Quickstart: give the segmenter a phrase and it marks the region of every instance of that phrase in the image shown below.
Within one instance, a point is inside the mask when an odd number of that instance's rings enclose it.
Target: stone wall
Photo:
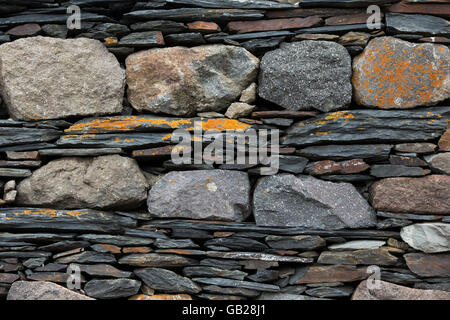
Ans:
[[[171,0],[139,1],[77,0],[0,0],[0,107],[0,299],[112,299],[163,300],[180,299],[288,299],[450,299],[450,73],[449,27],[450,5],[447,0],[329,0],[279,1],[251,0]],[[203,146],[229,132],[280,132],[279,173],[266,176],[267,163],[221,164],[214,155],[199,163],[176,163],[170,155],[181,150],[174,139],[177,129],[203,133]],[[67,30],[68,5],[81,7],[81,29]],[[367,7],[374,4],[381,7],[380,29],[369,29]],[[256,146],[259,152],[277,152],[270,139]],[[376,288],[366,286],[366,278],[382,277]],[[191,151],[199,143],[195,137],[183,152]],[[255,144],[246,138],[244,153],[251,151]],[[77,280],[81,283],[76,292],[65,289]],[[218,151],[234,142],[227,141]]]

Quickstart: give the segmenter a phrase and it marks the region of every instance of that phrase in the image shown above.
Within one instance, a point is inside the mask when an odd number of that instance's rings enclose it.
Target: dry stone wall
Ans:
[[[0,0],[0,299],[38,299],[229,300],[262,299],[287,300],[336,299],[450,299],[450,24],[450,4],[443,0],[272,0],[163,0],[145,1],[71,0]],[[176,163],[171,155],[206,147],[232,129],[246,143],[235,153],[277,152],[271,133],[256,144],[242,133],[269,133],[279,129],[279,171],[267,176],[268,163],[261,157],[259,162],[226,163],[213,154],[199,162]],[[80,29],[67,28],[67,8],[74,4],[81,9]],[[174,139],[180,130],[203,133],[181,148]],[[374,15],[366,10],[371,4],[380,6],[380,28],[370,28]],[[379,287],[369,287],[365,279],[380,274]],[[225,140],[219,151],[235,143]]]

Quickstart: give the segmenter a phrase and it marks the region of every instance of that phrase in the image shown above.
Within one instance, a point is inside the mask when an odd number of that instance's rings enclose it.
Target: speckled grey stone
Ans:
[[[354,186],[348,183],[336,183],[323,181],[309,176],[296,176],[288,174],[283,174],[263,178],[259,181],[255,190],[253,202],[256,224],[260,226],[296,226],[317,229],[334,230],[346,228],[364,228],[374,226],[376,222],[376,216],[374,211]]]
[[[339,44],[326,41],[313,41],[308,40],[299,42],[282,44],[279,49],[266,53],[262,59],[258,90],[259,96],[290,110],[306,110],[315,108],[324,112],[339,109],[351,103],[352,96],[351,73],[351,58],[347,50]]]

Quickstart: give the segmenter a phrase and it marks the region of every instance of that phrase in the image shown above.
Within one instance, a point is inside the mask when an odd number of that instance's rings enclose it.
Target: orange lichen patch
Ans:
[[[105,45],[109,46],[117,44],[118,42],[117,38],[113,38],[110,37],[106,38],[105,39]]]
[[[331,132],[318,132],[314,133],[317,135],[327,135]]]
[[[220,119],[210,119],[199,121],[195,123],[196,125],[201,124],[201,128],[197,127],[194,128],[198,130],[201,129],[205,131],[208,130],[216,130],[220,131],[231,130],[244,130],[244,131],[251,128],[251,125],[244,123],[234,119],[226,119],[222,118]]]
[[[87,211],[62,211],[43,209],[38,209],[36,210],[26,210],[15,212],[16,217],[17,216],[30,215],[41,215],[51,217],[62,217],[60,216],[76,217],[89,214],[89,212]]]
[[[68,133],[77,132],[97,133],[114,132],[121,132],[132,131],[142,127],[150,128],[155,127],[165,127],[173,129],[183,128],[187,125],[192,125],[192,119],[181,119],[159,118],[154,118],[135,116],[120,116],[118,117],[98,118],[90,121],[80,122],[73,125],[64,131]]]
[[[152,301],[150,300],[192,300],[192,297],[186,294],[166,295],[161,294],[157,295],[147,296],[149,295],[140,294],[138,295],[133,296],[128,300]]]
[[[432,46],[428,44],[414,45],[389,37],[373,40],[365,50],[363,54],[356,58],[354,64],[354,72],[352,81],[355,89],[356,102],[363,104],[380,107],[385,109],[396,108],[410,108],[420,105],[424,105],[439,101],[442,97],[435,92],[444,85],[445,80],[449,75],[449,49],[443,46]]]
[[[148,253],[152,251],[149,248],[145,247],[126,247],[128,248],[123,248],[122,251],[124,253]]]
[[[187,26],[189,30],[209,32],[219,32],[222,30],[221,29],[217,24],[213,22],[199,21],[194,21],[196,22],[188,23]]]

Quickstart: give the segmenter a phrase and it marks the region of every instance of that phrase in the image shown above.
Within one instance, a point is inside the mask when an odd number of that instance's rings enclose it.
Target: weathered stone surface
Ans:
[[[147,268],[145,269],[135,270],[134,272],[146,285],[155,290],[159,292],[174,293],[199,293],[202,289],[188,278],[181,276],[172,271],[164,269],[158,268]]]
[[[149,211],[154,216],[167,218],[172,217],[198,219],[204,219],[228,221],[242,221],[247,218],[250,213],[250,186],[247,174],[243,172],[219,170],[201,170],[199,171],[171,172],[167,174],[156,183],[152,188],[149,193],[148,201]]]
[[[119,260],[119,264],[129,265],[143,267],[168,267],[166,268],[197,265],[198,264],[196,260],[172,254],[165,254],[149,253],[147,254],[133,254],[127,255],[123,257]]]
[[[396,155],[390,155],[389,159],[389,163],[393,165],[398,165],[414,167],[428,167],[427,163],[423,160],[417,157],[406,156]]]
[[[198,112],[211,111],[223,111],[235,100],[239,97],[242,91],[255,81],[259,60],[243,48],[219,45],[209,45],[189,49],[179,47],[149,50],[139,52],[128,57],[126,61],[127,69],[128,97],[133,107],[139,111],[150,111],[156,113],[163,113],[184,116],[193,115]]]
[[[117,235],[108,235],[88,234],[79,235],[78,238],[92,243],[108,244],[112,244],[118,246],[135,246],[148,245],[152,244],[155,240],[147,238],[131,236]]]
[[[379,281],[378,283],[380,287],[369,288],[367,281],[363,281],[358,286],[352,296],[352,300],[450,300],[450,292],[435,290],[425,290],[415,289],[390,283],[385,281]]]
[[[344,46],[360,46],[365,47],[371,36],[370,34],[362,32],[356,32],[350,31],[340,37],[338,43]]]
[[[26,128],[17,127],[0,127],[0,147],[6,147],[10,146],[12,148],[17,145],[22,145],[36,143],[47,142],[52,141],[56,139],[61,135],[60,131],[52,129]]]
[[[333,230],[345,228],[361,228],[375,225],[375,214],[366,201],[351,184],[326,182],[308,176],[298,177],[291,175],[277,175],[261,179],[255,190],[253,202],[255,218],[257,225],[264,226],[298,226],[317,229],[326,229]]]
[[[235,119],[245,117],[249,115],[255,108],[255,106],[250,105],[246,103],[238,102],[237,102],[230,105],[225,114],[225,116],[231,119]]]
[[[140,281],[129,279],[115,279],[113,280],[92,280],[87,283],[84,288],[85,291],[88,296],[100,299],[112,299],[124,297],[129,297],[135,295],[138,291],[141,285]]]
[[[335,16],[325,19],[325,25],[334,26],[338,25],[359,24],[366,23],[371,15],[365,12],[361,12],[361,13],[352,14],[348,14]],[[383,13],[381,11],[381,18],[383,17]]]
[[[255,251],[257,252],[266,250],[269,248],[264,244],[256,240],[243,237],[233,236],[230,237],[216,238],[208,240],[203,244],[208,248],[216,246],[228,248],[234,250],[240,250]]]
[[[163,35],[160,31],[146,31],[144,32],[138,32],[132,33],[121,38],[118,44],[120,46],[127,46],[139,48],[149,48],[163,46],[165,43]]]
[[[231,270],[221,269],[216,267],[200,266],[194,266],[192,267],[187,267],[183,268],[183,274],[189,278],[196,277],[219,277],[232,279],[239,280],[244,280],[248,273],[242,271],[236,270]]]
[[[17,281],[11,287],[7,296],[7,300],[95,300],[70,290],[64,287],[51,282]]]
[[[192,300],[192,296],[185,294],[180,294],[168,295],[162,294],[147,296],[149,295],[139,294],[141,295],[136,295],[130,298],[129,299],[129,300],[150,301],[160,301],[158,300],[165,301],[174,301],[183,300],[181,301],[188,300]]]
[[[446,130],[444,134],[441,137],[439,141],[439,149],[442,151],[450,151],[450,130]]]
[[[312,16],[313,17],[301,18],[273,19],[267,20],[245,21],[235,21],[231,22],[227,25],[228,31],[235,33],[243,33],[265,31],[284,30],[305,28],[314,26],[320,24],[322,21],[322,19],[318,17]]]
[[[246,252],[228,252],[208,251],[206,256],[217,258],[227,259],[254,260],[265,262],[281,262],[304,263],[311,263],[314,259],[298,257],[283,256],[271,254],[262,253]]]
[[[58,147],[69,148],[78,147],[85,148],[125,148],[123,149],[135,148],[154,147],[170,143],[171,139],[171,134],[163,133],[131,133],[123,134],[117,133],[119,134],[93,134],[71,135],[62,136],[57,142]]]
[[[384,245],[386,243],[385,241],[369,240],[356,240],[352,241],[335,244],[328,246],[328,249],[332,251],[358,250],[367,249],[365,250],[377,249]]]
[[[363,250],[347,251],[326,251],[322,252],[318,259],[318,263],[326,264],[343,265],[375,265],[384,266],[395,265],[398,259],[398,258],[390,254],[388,250],[382,249],[372,249],[368,250],[364,249]]]
[[[316,160],[325,159],[342,160],[358,158],[364,159],[368,161],[378,161],[387,159],[392,148],[392,145],[380,144],[372,144],[368,145],[337,145],[315,146],[308,147],[298,150],[297,153],[310,159]]]
[[[34,272],[28,275],[27,276],[27,280],[42,281],[46,281],[65,284],[70,276],[70,274],[63,272]],[[83,282],[85,282],[84,278],[79,279]]]
[[[148,185],[145,177],[134,160],[116,155],[110,155],[94,158],[64,158],[55,160],[35,171],[31,177],[21,182],[18,187],[18,197],[16,202],[21,205],[48,206],[61,209],[84,208],[131,208],[139,206],[146,198]]]
[[[122,148],[106,148],[84,149],[79,148],[75,149],[59,149],[49,149],[39,150],[39,156],[44,157],[91,157],[107,155],[114,154],[119,154],[123,153]]]
[[[354,266],[345,265],[337,266],[317,266],[313,265],[313,266],[304,267],[297,269],[296,273],[290,278],[289,283],[292,284],[324,283],[339,282],[351,282],[364,279],[368,277],[366,272],[366,268],[358,268]]]
[[[14,27],[5,32],[7,34],[14,37],[34,36],[37,35],[41,30],[41,26],[40,28],[39,24],[32,23],[30,24],[26,24]]]
[[[406,262],[409,269],[414,273],[422,277],[450,277],[450,254],[445,253],[437,254],[408,253],[403,256]]]
[[[439,172],[439,173],[450,174],[450,152],[445,152],[447,153],[441,153],[434,155],[426,156],[425,159],[433,170]]]
[[[301,110],[316,109],[326,112],[344,107],[351,102],[351,85],[349,80],[351,76],[351,59],[345,48],[338,44],[331,42],[306,40],[301,42],[281,44],[281,48],[265,54],[261,62],[261,68],[258,91],[260,97],[275,103],[287,109],[296,111]],[[322,67],[327,64],[327,68]]]
[[[88,264],[101,263],[115,263],[116,261],[115,257],[111,254],[107,253],[100,253],[92,251],[85,251],[80,253],[72,255],[62,257],[55,260],[57,263],[66,264],[75,263],[79,263],[83,264],[84,263]]]
[[[341,287],[319,287],[306,290],[306,293],[309,295],[320,298],[339,298],[351,296],[355,288],[347,286],[343,286]]]
[[[5,168],[0,168],[0,177],[15,178],[24,178],[28,177],[32,175],[31,171],[27,169],[23,169]]]
[[[22,208],[0,208],[0,230],[30,230],[34,231],[41,230],[45,232],[52,231],[60,232],[61,231],[74,231],[107,233],[108,232],[118,232],[127,227],[136,227],[136,222],[132,219],[107,212],[103,212],[86,209],[80,210],[64,210],[44,209]],[[64,239],[62,235],[44,234],[22,234],[16,239],[23,239],[50,241]],[[69,235],[65,238],[71,239],[74,235]],[[5,234],[0,234],[1,240]]]
[[[289,250],[313,250],[326,246],[326,241],[319,236],[299,235],[301,236],[276,236],[272,235],[265,238],[266,243],[272,248],[276,249]]]
[[[425,170],[419,167],[413,167],[401,165],[388,164],[384,165],[371,165],[370,175],[380,178],[395,177],[406,177],[423,176],[430,172],[429,170]]]
[[[280,288],[275,285],[265,284],[247,281],[234,280],[230,279],[220,278],[193,278],[192,280],[199,283],[204,284],[222,286],[224,287],[241,288],[266,292],[279,292]]]
[[[1,273],[0,274],[0,283],[5,283],[10,284],[14,282],[19,279],[19,276],[17,274]]]
[[[0,77],[2,94],[11,115],[14,119],[30,120],[53,119],[85,115],[100,115],[118,113],[122,110],[122,101],[125,83],[125,74],[115,57],[98,41],[84,38],[66,40],[42,37],[20,39],[11,43],[5,44],[0,47],[0,57],[3,68]]]
[[[450,224],[442,223],[422,223],[418,224],[415,224],[402,228],[400,235],[401,235],[402,239],[415,249],[428,253],[436,253],[450,251]]]
[[[415,44],[391,37],[383,37],[372,40],[361,55],[354,60],[353,67],[353,83],[355,91],[355,99],[358,104],[386,109],[407,109],[419,106],[426,106],[433,105],[450,97],[450,77],[446,71],[449,67],[450,51],[446,46],[430,44]]]
[[[450,176],[440,175],[431,175],[421,178],[393,178],[383,179],[374,183],[370,190],[370,200],[374,208],[380,211],[385,211],[397,213],[436,214],[442,214],[446,215],[450,214],[450,199],[448,196],[450,193]]]
[[[196,21],[187,24],[187,28],[192,31],[199,32],[203,34],[207,34],[212,33],[221,32],[221,30],[220,26],[213,22],[201,21]]]
[[[388,30],[392,33],[401,33],[406,34],[408,33],[425,35],[430,36],[446,36],[450,35],[450,27],[447,20],[439,17],[429,15],[415,14],[415,15],[396,13],[386,13],[386,25]]]
[[[363,159],[354,159],[341,162],[337,162],[329,160],[326,160],[312,163],[306,167],[306,171],[310,174],[314,175],[333,174],[350,174],[359,173],[367,170],[370,166],[366,163],[365,163]]]
[[[396,151],[410,153],[433,153],[436,149],[437,146],[435,144],[431,143],[419,142],[415,142],[417,143],[405,143],[396,145],[394,148]]]
[[[312,119],[299,122],[290,127],[286,132],[286,136],[281,139],[282,144],[302,146],[316,144],[351,143],[381,143],[404,142],[426,140],[433,140],[440,136],[446,128],[447,122],[450,117],[450,108],[446,107],[433,107],[435,108],[417,109],[406,112],[393,110],[389,111],[385,110],[368,110],[364,109],[339,111],[318,116]]]

